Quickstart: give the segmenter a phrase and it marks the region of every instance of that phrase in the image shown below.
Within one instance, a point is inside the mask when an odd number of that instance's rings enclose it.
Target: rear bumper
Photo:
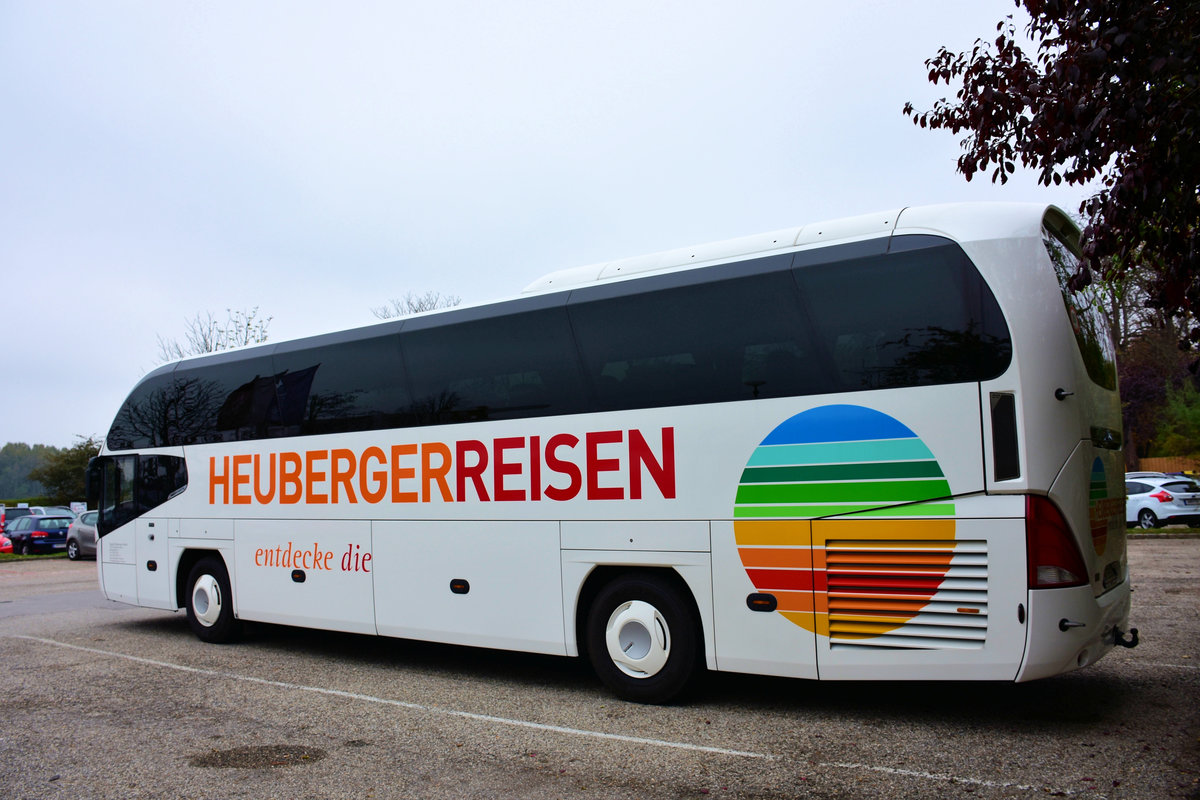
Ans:
[[[1186,507],[1173,503],[1168,505],[1148,506],[1139,508],[1133,513],[1132,520],[1127,508],[1126,519],[1127,528],[1138,525],[1138,515],[1143,511],[1147,510],[1154,514],[1159,525],[1182,524],[1196,525],[1200,524],[1200,507]]]
[[[1123,633],[1129,631],[1130,599],[1130,586],[1128,580],[1099,597],[1094,597],[1090,586],[1056,589],[1032,590],[1028,592],[1028,625],[1025,656],[1015,679],[1020,682],[1064,673],[1095,662],[1113,648],[1117,630]]]
[[[1200,525],[1200,514],[1181,514],[1164,518],[1160,518],[1160,522],[1165,525],[1178,524],[1184,524],[1192,526]]]
[[[65,551],[66,547],[66,537],[61,539],[35,538],[27,540],[32,550],[37,553],[49,553]]]

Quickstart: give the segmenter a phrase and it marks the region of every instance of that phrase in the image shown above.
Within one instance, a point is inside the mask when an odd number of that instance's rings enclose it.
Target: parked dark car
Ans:
[[[78,515],[68,507],[58,506],[31,506],[25,505],[7,507],[0,504],[0,532],[5,531],[18,519],[23,516],[34,514],[53,516],[68,516],[73,518]]]
[[[67,554],[69,559],[77,560],[83,557],[95,557],[96,551],[96,520],[99,512],[95,510],[85,511],[71,523],[67,533]]]
[[[15,521],[24,516],[34,513],[29,507],[0,507],[0,532],[7,531],[8,527],[15,523]]]
[[[68,515],[49,515],[31,514],[19,518],[8,527],[7,534],[12,541],[14,551],[22,554],[49,553],[65,550],[68,529],[74,518]]]

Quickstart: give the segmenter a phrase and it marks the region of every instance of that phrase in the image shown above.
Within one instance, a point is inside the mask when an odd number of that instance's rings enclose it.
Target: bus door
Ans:
[[[135,543],[135,526],[131,524],[135,515],[134,491],[137,463],[137,455],[122,456],[104,456],[91,459],[88,470],[88,483],[89,505],[99,510],[97,525],[97,560],[101,587],[106,599],[136,604],[138,600]]]
[[[138,518],[134,524],[134,543],[137,591],[139,604],[143,606],[174,610],[178,607],[174,593],[171,589],[170,572],[168,554],[169,550],[170,526],[179,524],[177,520]]]
[[[239,617],[243,619],[357,633],[375,634],[373,587],[375,569],[370,521],[341,519],[336,521],[310,520],[234,520],[236,548],[232,578]]]
[[[811,679],[817,678],[815,621],[810,520],[740,519],[712,522],[712,559],[717,669],[728,671]]]
[[[148,512],[159,508],[183,492],[187,484],[186,464],[182,455],[158,453],[151,455],[98,456],[88,463],[88,505],[99,510],[97,525],[97,560],[102,589],[108,599],[165,609],[176,609],[168,556],[169,529],[173,522],[164,518],[148,516]]]

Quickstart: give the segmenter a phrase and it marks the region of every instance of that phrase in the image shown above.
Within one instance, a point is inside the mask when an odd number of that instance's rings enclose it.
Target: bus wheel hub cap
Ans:
[[[618,606],[613,612],[606,627],[606,642],[609,655],[614,664],[626,675],[637,678],[646,678],[654,676],[666,665],[670,652],[669,629],[661,613],[653,606],[643,601],[629,601]]]
[[[192,603],[196,619],[206,626],[210,626],[216,623],[221,613],[222,603],[219,585],[214,577],[210,575],[203,575],[196,582],[193,588]]]

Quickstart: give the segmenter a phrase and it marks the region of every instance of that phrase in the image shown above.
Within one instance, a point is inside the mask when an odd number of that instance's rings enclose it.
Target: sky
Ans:
[[[273,342],[375,323],[371,309],[409,292],[453,294],[468,304],[503,299],[550,271],[911,205],[988,200],[1047,202],[1074,212],[1087,192],[1079,187],[1044,188],[1022,170],[1004,187],[979,177],[968,184],[955,170],[961,135],[919,129],[900,111],[908,100],[922,111],[955,90],[929,84],[924,63],[943,45],[960,52],[995,36],[996,23],[1017,11],[1011,0],[803,3],[787,0],[571,3],[560,0],[275,2],[0,0],[0,356],[0,441],[68,447],[80,436],[104,435],[127,392],[158,363],[159,339],[184,339],[189,318],[257,308]]]

